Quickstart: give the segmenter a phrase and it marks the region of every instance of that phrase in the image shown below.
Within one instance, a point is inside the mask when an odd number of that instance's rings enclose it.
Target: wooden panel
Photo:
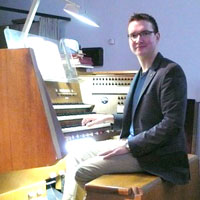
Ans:
[[[19,189],[19,188],[23,188],[28,187],[35,184],[36,183],[47,180],[48,179],[54,177],[60,177],[66,170],[66,160],[65,158],[60,160],[55,164],[51,166],[43,167],[28,169],[14,171],[3,173],[0,174],[0,197],[6,195],[7,193],[11,193]]]
[[[55,82],[46,81],[45,82],[45,83],[47,87],[48,92],[51,98],[52,103],[82,103],[81,93],[80,90],[79,83],[74,82],[74,83]]]
[[[0,122],[0,172],[43,166],[53,164],[56,160],[56,153],[52,141],[50,131],[45,112],[44,107],[39,88],[36,75],[31,57],[30,50],[28,49],[8,50],[4,49],[0,51],[0,103],[1,107]]]
[[[0,194],[0,200],[29,200],[29,199],[33,200],[43,199],[47,199],[46,190],[46,182],[44,181],[40,181],[42,182],[38,182],[31,185],[25,186],[26,187],[22,186],[21,188],[17,188],[16,190],[10,191],[6,193],[2,194]]]
[[[86,184],[87,198],[85,199],[90,200],[98,200],[102,199],[107,200],[123,200],[127,199],[132,200],[137,200],[142,199],[142,193],[141,189],[144,185],[148,187],[151,187],[161,183],[161,179],[158,177],[151,175],[143,173],[135,173],[133,174],[120,174],[104,175]]]
[[[188,99],[187,102],[186,118],[185,121],[185,130],[187,141],[187,147],[188,153],[195,154],[196,146],[197,127],[197,123],[198,107],[198,102],[197,102],[193,99]]]

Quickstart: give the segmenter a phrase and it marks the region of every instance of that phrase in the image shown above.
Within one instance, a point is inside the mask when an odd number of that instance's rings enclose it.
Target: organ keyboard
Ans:
[[[97,141],[97,136],[98,136],[102,135],[105,130],[107,134],[110,128],[110,124],[109,123],[97,125],[92,127],[82,126],[81,123],[82,119],[87,116],[92,115],[92,110],[93,112],[94,105],[85,104],[81,103],[73,103],[75,104],[69,103],[71,104],[54,104],[53,107],[55,109],[57,116],[57,118],[60,123],[62,130],[62,131],[65,136],[66,141],[67,141],[84,138],[87,137],[94,137]]]
[[[62,133],[64,134],[66,141],[68,141],[90,137],[94,138],[96,140],[102,140],[107,139],[115,134],[111,129],[111,127],[109,123],[97,125],[92,127],[81,126],[81,122],[83,118],[89,115],[97,113],[93,111],[95,105],[82,102],[82,97],[79,85],[77,82],[73,83],[46,82],[47,89],[51,99],[56,115],[61,127]]]
[[[83,118],[89,115],[97,113],[103,113],[112,114],[118,112],[122,113],[125,99],[131,82],[136,72],[137,71],[111,71],[109,72],[79,72],[78,81],[76,82],[55,82],[45,81],[47,88],[49,94],[55,111],[63,133],[67,142],[68,141],[88,137],[92,137],[96,140],[102,140],[107,139],[119,133],[112,131],[109,123],[102,124],[91,127],[81,126],[81,122]]]

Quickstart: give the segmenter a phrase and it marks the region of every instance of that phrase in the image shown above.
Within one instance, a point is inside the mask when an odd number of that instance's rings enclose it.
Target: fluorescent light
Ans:
[[[70,15],[82,22],[95,27],[99,27],[100,26],[93,21],[87,17],[80,14],[79,13],[80,7],[79,5],[75,3],[70,1],[71,0],[67,0],[67,3],[64,9],[65,13],[66,12]]]
[[[95,23],[95,22],[84,16],[78,14],[68,10],[63,9],[66,11],[64,12],[66,12],[77,19],[87,24],[95,27],[99,27],[99,25]]]

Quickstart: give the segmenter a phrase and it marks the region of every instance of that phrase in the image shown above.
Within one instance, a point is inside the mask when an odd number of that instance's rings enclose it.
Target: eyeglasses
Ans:
[[[135,40],[139,37],[138,36],[145,38],[149,36],[151,36],[149,35],[156,32],[152,31],[145,30],[139,33],[136,33],[128,34],[128,38],[130,38],[131,40]]]

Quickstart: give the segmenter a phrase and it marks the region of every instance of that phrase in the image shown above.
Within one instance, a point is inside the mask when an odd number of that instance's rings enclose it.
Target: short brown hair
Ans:
[[[136,13],[130,17],[128,24],[129,24],[133,21],[137,21],[144,20],[150,22],[152,24],[153,30],[155,33],[158,33],[159,31],[157,23],[155,19],[151,16],[145,13]]]

